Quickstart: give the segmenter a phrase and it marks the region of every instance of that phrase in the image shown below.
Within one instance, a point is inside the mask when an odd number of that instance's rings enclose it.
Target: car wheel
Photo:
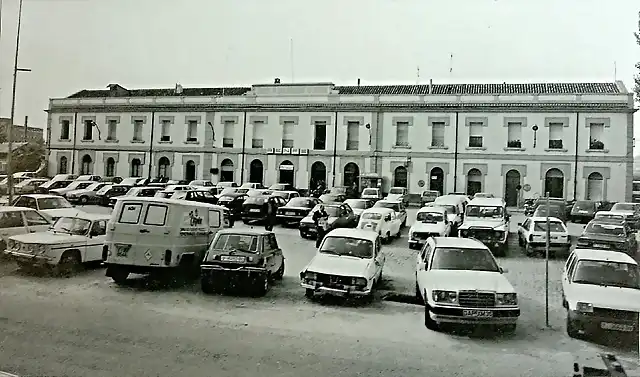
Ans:
[[[390,243],[392,238],[391,239],[391,235],[390,232],[387,232],[384,238],[384,243]]]
[[[285,269],[285,260],[283,259],[280,267],[276,273],[274,275],[274,279],[278,280],[282,280],[284,275]]]
[[[129,275],[129,272],[125,270],[116,267],[112,267],[107,269],[107,273],[112,279],[116,284],[121,286],[125,284]]]
[[[579,339],[581,337],[579,332],[574,321],[570,319],[568,312],[567,311],[566,326],[566,331],[568,336],[575,339]]]
[[[242,219],[242,220],[245,225],[249,225],[250,223],[250,221],[246,219]]]
[[[305,291],[305,297],[309,299],[313,299],[315,295],[315,291],[313,289],[307,288]]]
[[[270,288],[270,284],[271,276],[268,274],[262,274],[255,282],[255,295],[256,297],[260,297],[264,296],[268,292]]]
[[[62,255],[60,260],[56,268],[58,274],[62,276],[69,276],[76,272],[80,269],[82,261],[79,252],[75,251],[67,251]]]
[[[89,199],[88,198],[87,196],[81,196],[79,200],[80,202],[80,204],[85,205],[87,204]]]
[[[506,256],[506,251],[507,245],[499,245],[499,246],[495,248],[495,250],[494,255],[497,257],[502,257]]]
[[[427,329],[434,331],[438,331],[439,329],[438,323],[431,319],[430,314],[430,308],[428,304],[425,304],[424,319],[424,324]]]
[[[518,244],[520,247],[524,247],[524,242],[522,238],[522,235],[520,234],[518,234]]]
[[[300,229],[299,235],[300,233],[300,237],[304,239],[308,239],[309,237],[307,233],[301,230]]]
[[[529,257],[533,256],[534,254],[533,247],[528,243],[524,243],[524,247],[523,245],[525,255]]]
[[[201,288],[204,294],[214,294],[216,291],[215,285],[210,279],[202,278],[201,281]]]
[[[517,324],[505,324],[507,325],[502,325],[499,327],[499,331],[504,334],[514,334],[517,328]]]

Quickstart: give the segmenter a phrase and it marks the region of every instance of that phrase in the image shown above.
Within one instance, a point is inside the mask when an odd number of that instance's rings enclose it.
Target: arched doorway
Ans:
[[[355,163],[351,162],[344,165],[343,180],[343,185],[346,187],[353,187],[354,183],[355,183],[358,194],[360,192],[359,181],[359,166]]]
[[[158,162],[158,172],[157,177],[160,178],[170,178],[170,160],[166,157],[161,157]]]
[[[142,173],[141,170],[141,163],[140,159],[135,158],[131,160],[130,169],[130,177],[141,177]]]
[[[519,193],[518,186],[521,185],[521,176],[518,170],[513,169],[508,171],[505,176],[505,201],[507,206],[513,207],[518,206],[518,201]]]
[[[295,186],[294,181],[294,166],[292,162],[288,160],[283,160],[279,167],[279,183],[288,184]]]
[[[233,162],[229,159],[224,159],[221,164],[220,175],[220,181],[223,182],[234,182],[234,171],[235,171]]]
[[[82,159],[81,169],[80,174],[83,175],[87,175],[92,174],[93,168],[93,163],[92,159],[90,155],[84,155]]]
[[[564,198],[564,175],[561,170],[556,168],[552,168],[547,171],[545,177],[544,193],[541,194],[544,196],[548,193],[550,197],[557,198]]]
[[[394,171],[394,176],[393,187],[402,187],[407,188],[408,182],[407,175],[407,169],[403,166],[398,166]]]
[[[106,162],[105,171],[105,176],[108,177],[114,177],[115,175],[115,159],[111,157],[109,157]]]
[[[252,183],[263,183],[263,178],[264,172],[263,165],[262,161],[258,159],[254,159],[250,164],[249,169],[249,182]]]
[[[311,169],[311,175],[310,180],[309,189],[312,190],[316,189],[319,184],[322,183],[326,189],[327,186],[326,183],[327,176],[326,178],[326,167],[324,163],[320,161],[317,161],[312,164]]]
[[[188,160],[185,166],[185,171],[184,178],[186,181],[190,182],[196,179],[196,165],[194,161],[192,160]]]
[[[592,172],[587,179],[587,200],[600,201],[604,200],[603,183],[604,182],[603,177],[600,173],[596,172]]]
[[[482,192],[482,173],[479,169],[473,168],[468,171],[467,176],[467,194],[472,196],[479,192]]]
[[[63,156],[60,158],[59,167],[59,174],[68,174],[68,161],[67,157]]]
[[[440,195],[444,195],[444,171],[439,167],[435,167],[431,169],[429,180],[429,190],[438,191]]]

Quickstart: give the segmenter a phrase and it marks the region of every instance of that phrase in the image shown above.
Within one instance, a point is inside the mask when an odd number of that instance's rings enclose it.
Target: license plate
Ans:
[[[260,211],[260,209],[250,209],[250,211],[248,212],[255,213],[259,213]]]
[[[626,332],[630,332],[634,330],[634,326],[632,325],[621,324],[605,322],[602,322],[600,326],[602,329]]]
[[[581,210],[577,212],[580,212],[578,213],[584,214],[588,213],[588,211],[582,210]]]
[[[243,262],[245,261],[245,257],[241,256],[221,256],[221,261],[228,262]]]
[[[294,212],[286,212],[286,215],[290,216],[294,216],[297,214]]]
[[[119,246],[117,247],[117,251],[116,253],[117,257],[127,257],[129,249],[129,247],[127,246]]]
[[[603,244],[594,243],[593,246],[595,248],[609,248],[609,245]]]
[[[488,310],[469,310],[465,309],[464,311],[463,309],[463,316],[468,317],[489,318],[493,317],[493,312]]]

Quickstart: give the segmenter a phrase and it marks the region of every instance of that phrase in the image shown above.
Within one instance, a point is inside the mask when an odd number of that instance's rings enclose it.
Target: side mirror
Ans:
[[[521,226],[522,226],[523,223],[520,222],[516,225]]]

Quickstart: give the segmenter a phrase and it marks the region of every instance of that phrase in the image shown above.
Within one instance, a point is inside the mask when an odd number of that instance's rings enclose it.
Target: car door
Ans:
[[[98,220],[93,222],[89,235],[90,237],[87,241],[82,257],[83,262],[90,262],[102,260],[102,251],[106,238],[106,220]]]
[[[390,229],[390,234],[394,236],[400,235],[399,234],[401,230],[402,220],[402,219],[398,217],[397,213],[396,214],[395,211],[389,213],[390,217],[390,221],[388,222]]]
[[[561,279],[561,283],[563,302],[566,295],[570,288],[570,279],[576,264],[577,264],[577,258],[574,252],[569,257],[565,265],[562,275]]]
[[[43,232],[47,231],[51,225],[50,221],[38,212],[34,210],[24,210],[23,213],[26,223],[27,229],[30,233]]]
[[[0,242],[0,250],[4,250],[6,247],[6,242],[9,237],[16,235],[24,234],[29,232],[25,222],[24,217],[21,211],[5,211],[0,213],[0,238],[2,239]]]
[[[275,250],[272,246],[272,243],[268,235],[263,235],[265,236],[261,236],[262,240],[262,251],[261,249],[262,256],[265,260],[266,267],[269,273],[273,274],[277,269],[277,263]]]
[[[357,218],[355,214],[349,205],[343,203],[342,207],[345,212],[345,215],[346,227],[353,227],[357,226],[356,222]]]
[[[416,285],[419,290],[420,294],[424,297],[426,282],[428,279],[429,260],[430,260],[432,253],[432,246],[428,241],[422,249],[418,257],[418,262],[416,270]]]

